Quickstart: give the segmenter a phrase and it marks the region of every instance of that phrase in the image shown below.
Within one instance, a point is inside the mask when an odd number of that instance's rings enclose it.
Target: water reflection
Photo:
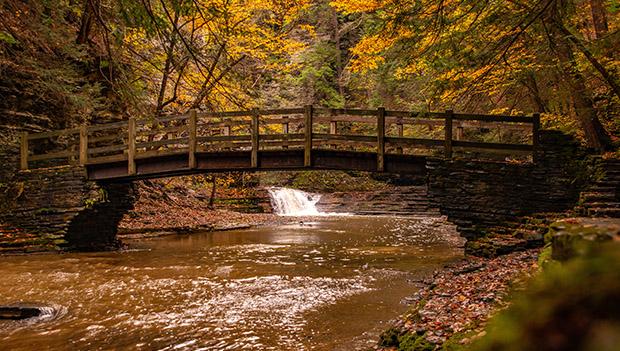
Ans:
[[[406,280],[419,276],[460,255],[454,229],[437,218],[346,217],[342,218],[323,218],[316,221],[276,227],[162,238],[130,243],[131,249],[123,252],[105,253],[0,257],[4,283],[0,287],[0,305],[23,301],[44,303],[64,312],[50,319],[28,324],[0,323],[0,347],[18,350],[53,349],[236,350],[241,349],[264,350],[322,350],[362,348],[375,341],[377,332],[385,322],[407,308],[398,302],[415,288]]]

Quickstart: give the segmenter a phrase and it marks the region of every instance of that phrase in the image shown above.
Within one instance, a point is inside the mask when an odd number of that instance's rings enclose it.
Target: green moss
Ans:
[[[409,332],[404,332],[396,328],[390,328],[381,334],[379,344],[382,347],[394,347],[401,351],[430,351],[434,349],[435,345],[427,341],[425,335],[420,335]]]
[[[419,335],[410,333],[406,333],[399,338],[398,351],[431,351],[435,349],[435,345],[431,343],[426,340],[425,335]]]
[[[477,324],[472,324],[471,326],[467,326],[463,332],[455,333],[450,337],[446,340],[442,346],[442,351],[460,351],[469,350],[470,346],[469,344],[461,344],[461,341],[466,338],[470,338],[476,335],[477,331],[473,329],[477,328]]]

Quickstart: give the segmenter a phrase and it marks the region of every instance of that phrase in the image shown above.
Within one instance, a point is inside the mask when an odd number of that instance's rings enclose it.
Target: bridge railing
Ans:
[[[329,149],[373,152],[377,154],[377,171],[385,170],[385,154],[419,154],[427,151],[451,159],[455,151],[462,153],[474,150],[488,150],[531,155],[534,161],[537,153],[540,118],[538,114],[531,116],[507,116],[455,113],[451,111],[439,112],[414,112],[379,109],[334,109],[306,106],[301,108],[216,112],[200,112],[192,109],[187,114],[140,120],[132,118],[126,121],[92,125],[34,134],[22,133],[20,169],[73,163],[83,165],[118,162],[127,162],[129,175],[136,173],[136,160],[153,157],[181,154],[188,154],[188,168],[196,168],[196,153],[214,152],[250,151],[252,168],[258,166],[259,152],[269,150],[304,149],[304,166],[311,166],[312,152],[317,149]]]

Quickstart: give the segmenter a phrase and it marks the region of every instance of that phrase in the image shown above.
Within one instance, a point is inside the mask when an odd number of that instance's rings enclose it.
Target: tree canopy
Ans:
[[[516,114],[542,112],[545,125],[576,133],[592,148],[607,149],[618,139],[620,91],[618,52],[620,48],[620,3],[616,0],[520,0],[498,1],[453,0],[305,0],[301,1],[281,0],[49,0],[33,2],[1,0],[0,9],[0,83],[0,110],[26,112],[55,127],[78,123],[185,111],[192,108],[219,110],[255,107],[281,107],[313,103],[333,107],[377,107],[422,110],[454,109],[460,111]]]

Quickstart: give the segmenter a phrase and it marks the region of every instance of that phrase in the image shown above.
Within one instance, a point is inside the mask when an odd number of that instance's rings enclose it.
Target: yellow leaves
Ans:
[[[375,69],[379,67],[379,65],[385,61],[383,54],[399,40],[409,37],[412,34],[405,28],[398,28],[393,31],[389,31],[387,35],[383,33],[372,35],[368,35],[364,37],[350,50],[354,57],[350,64],[351,71],[356,72],[362,72]]]
[[[365,12],[373,12],[377,10],[382,8],[386,3],[390,3],[392,1],[374,0],[336,0],[331,2],[330,1],[330,5],[339,11],[347,14]]]

